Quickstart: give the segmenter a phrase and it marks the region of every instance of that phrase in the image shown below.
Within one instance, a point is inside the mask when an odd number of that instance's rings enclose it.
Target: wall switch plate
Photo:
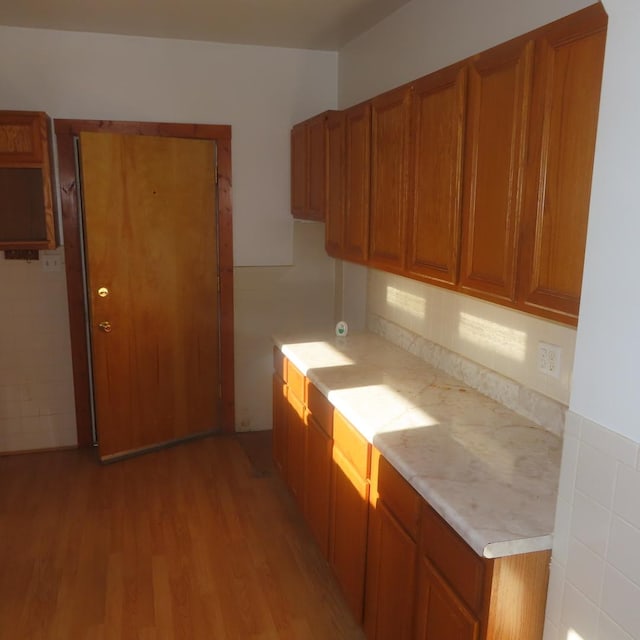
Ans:
[[[537,360],[538,364],[538,371],[544,374],[557,378],[559,378],[560,374],[562,347],[544,342],[538,342],[538,356]]]

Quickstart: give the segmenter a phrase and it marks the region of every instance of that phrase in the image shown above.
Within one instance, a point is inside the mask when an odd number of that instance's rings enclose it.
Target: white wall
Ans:
[[[350,42],[340,51],[339,66],[339,107],[346,107],[486,49],[592,4],[591,0],[499,0],[413,0],[368,32]]]
[[[336,53],[171,40],[0,27],[0,109],[44,110],[55,118],[107,119],[232,124],[234,259],[237,266],[292,264],[292,223],[289,204],[289,130],[292,124],[325,109],[335,107],[337,59]]]
[[[292,124],[337,104],[337,53],[183,41],[0,27],[0,109],[44,110],[54,118],[100,119],[230,124],[232,128],[234,265],[269,269],[274,265],[291,265],[294,258],[293,226],[289,203],[290,168],[289,131]],[[19,450],[75,443],[75,423],[64,273],[44,273],[38,265],[0,263],[0,290],[2,309],[0,324],[0,450]],[[270,401],[264,398],[258,407],[247,375],[236,380],[237,413],[251,426],[269,427]],[[276,312],[288,320],[299,304],[297,287],[267,277],[262,295],[281,301]],[[324,279],[316,300],[333,299],[333,285]],[[247,307],[237,307],[237,326],[244,327],[260,318],[242,316]],[[241,354],[248,351],[241,338],[252,339],[244,331],[235,346]],[[269,347],[262,344],[262,354],[255,354],[258,361],[268,360]],[[9,314],[5,303],[20,300]],[[48,327],[46,344],[41,339],[43,327]],[[35,354],[31,343],[37,339],[40,350]],[[242,405],[246,398],[253,398],[250,408]],[[268,377],[271,368],[263,366],[262,374]],[[40,300],[24,301],[26,294]],[[333,307],[327,312],[333,320]]]
[[[640,442],[640,404],[638,400],[638,386],[640,358],[640,290],[636,279],[640,273],[640,252],[637,247],[640,236],[640,214],[638,196],[640,133],[640,82],[637,63],[640,58],[640,4],[635,0],[606,0],[604,4],[609,16],[609,24],[593,181],[591,205],[572,400],[572,410],[635,440]]]
[[[640,447],[640,411],[637,388],[640,341],[637,318],[640,311],[640,299],[634,277],[640,272],[640,252],[637,247],[640,230],[637,193],[640,140],[640,82],[636,68],[640,55],[640,6],[636,0],[604,0],[609,26],[579,326],[577,336],[568,424],[565,436],[545,634],[545,640],[632,640],[640,638],[640,568],[638,550],[640,543]],[[582,0],[449,0],[414,0],[379,25],[345,47],[339,59],[339,103],[342,108],[591,4]],[[374,275],[373,307],[383,304],[379,277]],[[487,320],[495,319],[489,307],[482,312]],[[349,296],[349,281],[344,281],[345,298]],[[404,293],[415,293],[407,283]]]

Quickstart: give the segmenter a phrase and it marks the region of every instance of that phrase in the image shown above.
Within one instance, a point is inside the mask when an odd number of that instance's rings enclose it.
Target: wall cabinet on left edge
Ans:
[[[326,121],[330,112],[328,111],[293,126],[291,133],[291,210],[294,218],[315,221],[325,221],[326,181]]]
[[[0,111],[0,250],[11,249],[52,249],[56,247],[56,233],[52,179],[51,152],[51,125],[49,117],[44,112]]]

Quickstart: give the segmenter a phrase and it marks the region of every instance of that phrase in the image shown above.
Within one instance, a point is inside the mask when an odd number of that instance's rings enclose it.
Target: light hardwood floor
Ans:
[[[316,548],[281,481],[274,474],[251,464],[245,450],[258,460],[236,437],[212,437],[102,467],[90,451],[67,451],[0,458],[0,638],[6,640],[269,640],[273,639],[308,640],[360,639],[364,637],[349,613],[326,563]]]

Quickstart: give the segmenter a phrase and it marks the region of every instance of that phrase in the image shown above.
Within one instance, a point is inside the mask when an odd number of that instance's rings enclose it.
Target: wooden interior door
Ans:
[[[101,459],[109,459],[211,431],[219,428],[219,322],[214,141],[87,132],[80,134],[80,159],[83,185],[87,282],[90,317],[95,413]]]

